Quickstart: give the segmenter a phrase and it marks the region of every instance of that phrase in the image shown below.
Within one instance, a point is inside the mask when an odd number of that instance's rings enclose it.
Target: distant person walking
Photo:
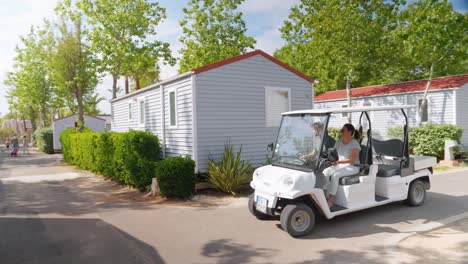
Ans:
[[[17,156],[19,148],[19,141],[15,134],[11,140],[12,149],[10,153],[11,156]]]
[[[27,154],[25,153],[29,154],[29,142],[27,137],[25,136],[27,135],[23,136],[23,154]]]
[[[7,149],[7,153],[10,149],[10,140],[8,137],[7,140],[6,139],[5,143]]]

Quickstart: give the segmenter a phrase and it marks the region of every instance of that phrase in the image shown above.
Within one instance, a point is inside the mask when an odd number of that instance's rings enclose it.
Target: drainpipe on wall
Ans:
[[[160,93],[161,111],[161,136],[162,154],[163,158],[167,157],[166,156],[166,152],[165,135],[165,100],[164,85],[160,85]]]

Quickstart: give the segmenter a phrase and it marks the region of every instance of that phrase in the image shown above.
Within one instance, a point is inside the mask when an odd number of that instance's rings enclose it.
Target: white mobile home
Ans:
[[[428,96],[428,107],[423,111],[423,115],[419,116],[417,109],[408,110],[409,126],[416,126],[421,118],[422,123],[443,124],[451,124],[459,126],[464,129],[462,139],[462,143],[465,147],[468,146],[468,74],[434,78]],[[427,82],[426,80],[419,80],[400,83],[371,86],[352,89],[352,106],[375,106],[398,105],[415,105],[419,107],[422,101]],[[398,111],[379,112],[371,113],[371,117],[374,131],[385,138],[387,131],[387,127],[398,126],[401,122],[402,114]],[[330,91],[315,97],[315,108],[323,108],[347,107],[346,90],[339,90],[337,91]],[[330,124],[334,127],[339,127],[347,122],[347,115],[335,116]],[[359,123],[358,116],[352,116],[354,125]]]
[[[222,153],[225,142],[231,142],[237,149],[242,145],[244,159],[252,161],[254,167],[264,163],[268,154],[267,145],[274,141],[281,118],[281,113],[286,111],[313,108],[313,79],[299,72],[260,50],[256,50],[236,57],[202,67],[112,100],[112,110],[113,116],[112,131],[121,132],[131,130],[148,130],[158,136],[163,146],[164,154],[168,156],[188,155],[195,160],[198,171],[205,172],[210,154],[217,159]]]
[[[54,150],[58,151],[61,150],[60,134],[66,129],[76,127],[76,123],[78,119],[78,114],[74,114],[62,118],[56,119],[52,122],[53,136],[53,144]],[[84,125],[92,130],[97,132],[101,132],[105,131],[106,125],[106,120],[101,118],[84,114]]]

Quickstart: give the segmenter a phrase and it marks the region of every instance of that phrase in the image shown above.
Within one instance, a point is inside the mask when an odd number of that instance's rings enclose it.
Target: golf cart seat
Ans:
[[[393,157],[394,159],[403,158],[404,143],[401,139],[392,139],[384,141],[377,140],[372,138],[372,145],[375,153],[379,156]],[[396,165],[388,164],[378,164],[378,168],[377,177],[390,177],[401,174],[401,170],[400,166]]]
[[[356,184],[360,182],[359,177],[362,176],[368,175],[369,171],[369,168],[367,160],[366,162],[367,156],[366,154],[368,149],[366,145],[361,145],[361,148],[359,156],[360,162],[360,173],[356,175],[346,176],[340,178],[339,183],[341,185],[347,185]]]
[[[399,166],[386,164],[378,164],[378,168],[377,177],[390,177],[401,174],[401,170]]]

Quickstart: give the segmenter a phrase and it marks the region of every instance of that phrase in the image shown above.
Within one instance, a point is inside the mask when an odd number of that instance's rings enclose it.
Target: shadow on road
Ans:
[[[27,183],[15,181],[11,181],[7,183],[0,183],[0,215],[12,214],[21,215],[53,213],[72,216],[90,213],[96,213],[105,210],[110,210],[123,208],[128,209],[142,210],[145,209],[158,210],[158,208],[144,203],[138,203],[131,200],[116,199],[107,193],[115,183],[111,183],[103,181],[95,182],[90,182],[88,178],[84,177],[80,177],[75,179],[63,181],[48,181],[33,183]]]
[[[221,264],[228,263],[253,263],[251,259],[257,257],[266,258],[271,257],[275,252],[271,249],[261,248],[257,248],[251,245],[237,243],[229,239],[219,239],[210,241],[204,245],[202,251],[202,255],[210,258],[217,259],[212,262]]]
[[[0,217],[0,263],[123,263],[165,263],[154,248],[99,219],[55,218],[22,218]]]

